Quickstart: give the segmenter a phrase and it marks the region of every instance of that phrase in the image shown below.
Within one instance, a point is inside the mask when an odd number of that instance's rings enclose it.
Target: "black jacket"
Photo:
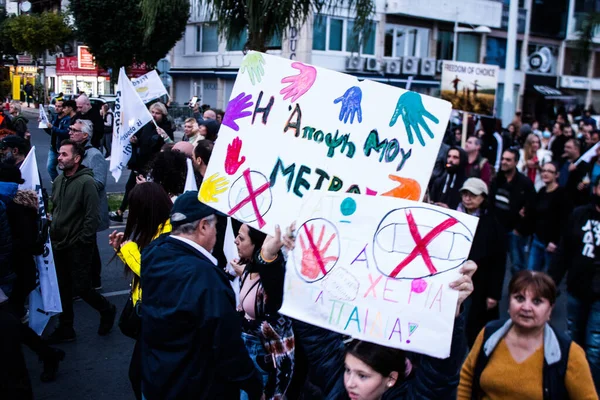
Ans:
[[[531,217],[534,231],[539,240],[546,245],[551,242],[558,245],[560,241],[561,232],[566,225],[569,216],[572,210],[572,207],[564,188],[558,187],[552,192],[548,193],[544,186],[536,195],[535,206]]]
[[[466,174],[465,169],[468,162],[466,154],[462,149],[455,147],[451,147],[447,153],[451,150],[459,150],[460,158],[460,164],[453,172],[446,167],[445,171],[438,177],[431,180],[429,187],[429,197],[432,202],[436,203],[438,202],[446,204],[451,209],[456,210],[461,201],[461,197],[459,191],[466,179]]]
[[[137,138],[137,143],[132,144],[132,154],[127,166],[132,170],[140,172],[147,172],[146,170],[149,163],[154,155],[159,152],[164,144],[163,138],[159,135],[152,120],[134,134]],[[157,125],[166,132],[171,139],[174,137],[170,122],[165,118]]]
[[[515,229],[522,235],[530,235],[532,230],[530,219],[526,217],[531,215],[534,206],[535,196],[535,189],[531,180],[517,171],[511,182],[508,182],[504,174],[501,170],[491,184],[489,199],[490,203],[490,209],[497,217],[499,222],[503,225],[507,232],[509,232]],[[525,217],[520,216],[520,209],[525,208]]]
[[[563,232],[562,238],[555,257],[550,269],[549,273],[555,281],[558,286],[567,271],[567,292],[581,299],[593,301],[600,299],[600,246],[596,246],[600,241],[600,213],[592,203],[575,209],[571,215]]]
[[[185,242],[164,234],[143,250],[141,262],[141,285],[143,289],[142,335],[140,340],[142,357],[142,390],[148,400],[190,399],[239,399],[239,388],[250,393],[250,399],[259,399],[262,393],[262,383],[241,338],[240,319],[236,311],[235,297],[225,273],[198,250]]]
[[[88,120],[92,121],[93,127],[93,134],[91,140],[92,145],[99,149],[101,141],[104,136],[104,121],[97,108],[92,107],[88,112],[84,113],[78,112],[75,116],[72,122],[74,123],[77,119]]]
[[[5,204],[1,199],[0,202],[0,289],[4,290],[6,295],[9,296],[12,289],[12,285],[17,275],[14,273],[12,259],[12,239],[10,227]]]

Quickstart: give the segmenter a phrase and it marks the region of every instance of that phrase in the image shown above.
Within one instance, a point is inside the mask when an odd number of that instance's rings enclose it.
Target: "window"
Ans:
[[[485,62],[486,64],[495,65],[499,66],[501,69],[505,69],[506,65],[506,58],[507,40],[502,38],[488,37],[486,45],[486,53]],[[515,69],[520,69],[521,55],[521,50],[522,42],[517,40],[515,63]]]
[[[480,46],[480,35],[467,33],[459,33],[458,37],[457,60],[458,61],[477,63],[479,62]]]
[[[441,29],[438,33],[437,47],[437,51],[438,59],[447,60],[452,60],[453,56],[454,36],[453,32],[449,31],[441,31]]]
[[[421,57],[427,57],[429,49],[429,38],[430,30],[425,28],[388,24],[386,27],[384,45],[384,57],[391,57],[414,56]]]
[[[354,32],[354,21],[322,15],[316,15],[313,24],[313,50],[328,51],[340,51],[358,53],[361,34]],[[375,55],[376,27],[376,22],[369,22],[363,34],[362,43],[360,50],[362,54]]]
[[[226,50],[229,51],[242,51],[248,39],[248,35],[246,30],[244,30],[240,36],[238,38],[229,40],[227,43]]]
[[[218,52],[218,38],[217,27],[216,23],[206,23],[198,26],[197,27],[196,48],[196,52]]]
[[[282,41],[281,34],[274,34],[267,43],[266,45],[267,49],[281,49],[282,45]]]

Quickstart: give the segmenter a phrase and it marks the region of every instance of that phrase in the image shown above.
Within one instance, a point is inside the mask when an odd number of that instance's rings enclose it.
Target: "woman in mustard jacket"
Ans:
[[[135,186],[129,194],[129,213],[124,233],[119,233],[115,230],[109,236],[109,242],[125,265],[125,273],[133,272],[132,287],[132,301],[137,306],[142,300],[142,289],[140,285],[141,267],[141,251],[153,240],[163,234],[172,232],[169,218],[172,205],[170,198],[161,186],[152,182],[145,182]],[[137,400],[141,399],[141,387],[140,352],[139,341],[136,341],[129,370],[129,377]]]

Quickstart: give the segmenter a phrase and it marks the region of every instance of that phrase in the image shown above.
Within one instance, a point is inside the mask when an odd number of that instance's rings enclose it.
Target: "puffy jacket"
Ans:
[[[90,246],[96,239],[96,232],[99,224],[98,207],[98,193],[91,169],[80,166],[73,176],[67,177],[63,174],[59,175],[53,184],[52,201],[54,205],[52,222],[50,228],[50,235],[53,247],[60,250],[76,246]]]
[[[409,353],[407,355],[411,360],[414,366],[411,377],[395,387],[386,391],[381,400],[412,399],[418,400],[429,399],[433,400],[446,399],[455,399],[460,376],[460,371],[467,352],[464,328],[464,313],[461,313],[454,322],[450,357],[446,359],[437,359],[427,356]],[[301,346],[308,359],[310,382],[321,390],[326,400],[347,400],[348,396],[344,386],[344,363],[345,347],[343,341],[344,337],[340,334],[298,321],[294,321],[294,329],[297,348]]]
[[[124,264],[127,265],[134,274],[132,282],[132,298],[133,304],[135,304],[142,299],[142,290],[140,282],[141,272],[141,255],[137,243],[131,241],[121,246],[121,247],[117,254]],[[156,235],[153,240],[164,234],[171,232],[172,227],[169,219],[164,224],[160,226]]]

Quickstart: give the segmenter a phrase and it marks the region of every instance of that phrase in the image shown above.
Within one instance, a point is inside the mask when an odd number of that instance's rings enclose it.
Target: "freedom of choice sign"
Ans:
[[[423,198],[448,120],[452,108],[448,102],[401,89],[368,81],[359,81],[355,77],[293,61],[251,51],[244,59],[199,193],[200,200],[229,215],[267,233],[273,233],[275,225],[286,226],[295,220],[302,225],[298,215],[313,198],[318,203],[320,198],[332,193],[371,196],[368,206],[362,208],[361,214],[369,220],[369,208],[373,206],[372,217],[378,217],[398,207],[398,198],[419,201]],[[349,253],[362,251],[359,243],[369,232],[360,230],[376,228],[372,225],[362,225],[357,222],[354,229],[349,230],[356,239],[340,243],[341,248],[352,242],[357,248],[348,248]],[[433,228],[431,219],[415,214],[415,226],[423,227],[422,238]],[[312,320],[309,315],[296,317],[334,329],[330,324]],[[399,279],[413,268],[412,264],[390,278]],[[452,328],[453,318],[449,313],[443,320],[446,327]],[[292,274],[289,267],[285,285],[300,277]],[[323,284],[324,278],[306,283],[314,288]],[[356,278],[364,284],[368,281],[368,274],[359,274]],[[328,275],[327,266],[310,273]],[[400,347],[407,345],[388,340],[385,345]],[[442,274],[444,283],[450,281],[453,274]],[[444,350],[435,349],[432,354],[443,356]],[[383,276],[381,272],[372,270],[373,277]],[[432,274],[426,264],[423,276]],[[420,252],[410,264],[422,259]],[[459,251],[468,253],[468,244]],[[286,308],[290,298],[285,296]]]

